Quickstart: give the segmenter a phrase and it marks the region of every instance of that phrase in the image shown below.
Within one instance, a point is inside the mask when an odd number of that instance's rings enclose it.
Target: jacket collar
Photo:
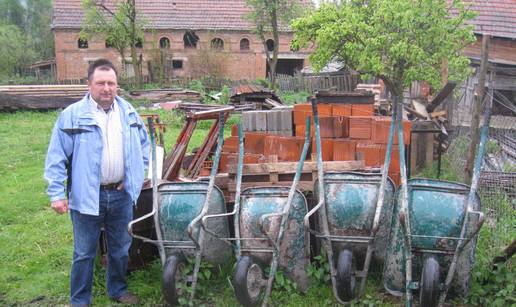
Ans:
[[[80,116],[82,118],[94,118],[94,115],[91,109],[90,98],[90,93],[88,92],[81,100],[77,102],[79,110]],[[117,96],[116,95],[115,100],[117,101],[121,111],[124,115],[128,115],[135,112],[135,110],[132,106],[131,104],[121,97]]]

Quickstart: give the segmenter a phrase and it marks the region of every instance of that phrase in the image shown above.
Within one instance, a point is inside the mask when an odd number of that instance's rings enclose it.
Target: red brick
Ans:
[[[236,124],[232,126],[231,129],[231,136],[238,136],[238,124]]]
[[[325,161],[333,161],[333,139],[329,138],[321,138],[321,144],[322,150],[321,148],[322,154],[322,160]],[[316,148],[316,140],[313,136],[311,145],[312,151],[312,155],[315,156],[317,152]]]
[[[333,157],[332,157],[334,161],[348,161],[355,160],[356,144],[357,143],[353,140],[347,139],[337,139],[333,140]]]
[[[227,172],[228,166],[229,165],[235,165],[238,161],[238,154],[234,153],[222,153],[221,156],[219,163],[219,172]],[[243,163],[246,164],[253,164],[265,162],[265,159],[263,155],[259,154],[245,153]]]
[[[352,108],[351,104],[333,104],[332,107],[332,115],[335,116],[351,116],[352,114]]]
[[[371,137],[371,117],[353,116],[349,118],[349,137],[355,139],[360,139],[369,140]]]
[[[265,139],[268,135],[264,133],[253,133],[247,132],[246,134],[245,132],[244,145],[244,149],[245,153],[264,154]]]
[[[389,135],[391,121],[391,117],[373,117],[372,120],[371,139],[374,143],[379,144],[387,144]],[[402,121],[403,126],[404,144],[406,145],[410,143],[410,139],[411,121]],[[398,144],[397,130],[395,130],[394,140],[394,144]]]
[[[352,116],[373,116],[374,114],[374,105],[370,104],[352,104],[352,108],[351,113]]]
[[[275,155],[278,157],[278,161],[298,161],[300,157],[303,148],[304,142],[304,138],[294,137],[288,137],[276,136],[268,135],[265,140],[265,148],[264,152],[265,156],[270,156]]]
[[[223,146],[222,151],[226,153],[238,153],[239,141],[237,136],[232,136],[225,139],[224,142]]]
[[[312,116],[312,107],[310,103],[304,104],[295,104],[293,109],[294,124],[306,125],[306,117]],[[327,117],[332,115],[332,106],[329,104],[318,104],[317,107],[319,117]]]

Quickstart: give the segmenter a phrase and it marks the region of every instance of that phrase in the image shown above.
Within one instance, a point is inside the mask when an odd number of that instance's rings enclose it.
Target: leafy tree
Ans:
[[[21,29],[15,25],[0,25],[0,55],[0,75],[11,76],[18,72],[22,68],[34,57],[30,49],[27,49],[26,38]]]
[[[278,52],[280,43],[279,34],[282,29],[279,27],[284,27],[289,24],[292,19],[300,16],[301,10],[301,6],[298,0],[246,0],[246,5],[253,9],[246,17],[255,25],[254,31],[260,38],[263,45],[266,56],[267,65],[269,69],[271,85],[274,89],[275,83],[276,68],[278,60]],[[274,44],[274,46],[271,57],[267,44],[267,34],[272,33]]]
[[[8,24],[17,26],[21,29],[24,29],[25,23],[25,10],[23,6],[19,0],[0,0],[0,23]]]
[[[51,25],[52,11],[52,2],[49,0],[26,0],[26,9],[25,30],[29,37],[30,48],[36,52],[39,59],[49,59],[55,57],[54,48],[54,36],[50,26]]]
[[[82,3],[85,14],[85,21],[81,32],[81,36],[86,38],[99,35],[105,38],[106,42],[115,48],[119,53],[122,59],[123,64],[125,64],[125,55],[128,49],[130,53],[132,66],[133,66],[137,83],[141,86],[141,73],[142,61],[137,51],[137,44],[143,42],[144,35],[143,30],[143,21],[136,8],[135,0],[128,0],[120,1],[115,11],[105,5],[103,0],[83,0]]]
[[[412,81],[426,80],[435,88],[440,87],[440,68],[443,61],[448,60],[450,80],[458,80],[464,78],[469,72],[469,60],[462,53],[463,47],[475,41],[471,26],[464,25],[466,21],[475,17],[475,13],[467,9],[460,0],[436,0],[351,0],[343,1],[340,5],[332,4],[322,5],[317,11],[296,20],[291,25],[295,32],[293,47],[298,48],[315,42],[316,50],[309,58],[316,69],[322,68],[329,62],[335,60],[341,61],[350,68],[364,74],[380,78],[394,97],[401,99],[404,88],[410,85]]]

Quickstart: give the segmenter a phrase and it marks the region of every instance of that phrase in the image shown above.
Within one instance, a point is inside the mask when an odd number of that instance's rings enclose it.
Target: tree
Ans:
[[[380,78],[394,97],[398,99],[402,99],[403,89],[415,81],[428,81],[433,88],[440,88],[440,67],[444,59],[448,61],[450,80],[462,80],[469,72],[469,59],[462,54],[463,47],[475,41],[471,26],[464,25],[466,21],[475,17],[475,13],[468,10],[459,0],[388,0],[344,0],[340,5],[332,4],[322,5],[317,11],[296,20],[291,25],[295,32],[293,48],[305,47],[310,42],[315,43],[316,50],[309,58],[316,69],[320,69],[333,60],[341,61],[349,68],[364,74]]]
[[[137,45],[143,42],[143,26],[144,22],[137,12],[135,2],[135,0],[128,0],[120,1],[115,11],[106,5],[103,0],[83,0],[82,3],[85,14],[85,21],[80,35],[85,38],[91,37],[95,35],[99,35],[105,38],[106,43],[114,47],[120,55],[122,60],[122,64],[125,64],[125,55],[128,48],[131,56],[131,63],[134,69],[136,81],[140,86],[142,81],[141,74],[142,61],[137,52]]]
[[[301,7],[298,0],[246,0],[246,4],[253,10],[246,16],[255,26],[254,32],[258,35],[263,45],[266,56],[266,60],[269,71],[269,76],[272,88],[275,87],[276,68],[278,60],[278,53],[280,42],[279,35],[280,27],[284,27],[289,24],[291,20],[300,15]],[[267,34],[272,33],[274,45],[271,56],[267,42]]]
[[[0,54],[3,54],[0,58],[0,75],[5,76],[11,76],[15,74],[28,63],[32,60],[33,54],[30,49],[27,48],[26,37],[20,28],[15,25],[0,25]]]

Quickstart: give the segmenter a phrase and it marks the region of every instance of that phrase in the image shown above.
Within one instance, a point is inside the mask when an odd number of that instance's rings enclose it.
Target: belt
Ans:
[[[101,183],[100,188],[100,190],[113,190],[117,189],[117,187],[123,182],[121,181],[119,182],[106,184],[102,185]]]

